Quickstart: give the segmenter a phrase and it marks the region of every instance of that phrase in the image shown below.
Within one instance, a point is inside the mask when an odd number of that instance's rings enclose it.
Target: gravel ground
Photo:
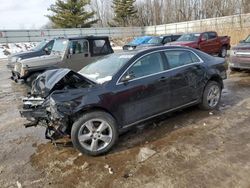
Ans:
[[[196,106],[159,118],[133,129],[121,136],[119,142],[108,155],[97,157],[90,157],[79,154],[68,140],[62,140],[56,146],[44,139],[44,128],[36,127],[26,129],[22,126],[25,122],[19,115],[18,110],[20,106],[22,96],[26,96],[27,86],[14,84],[9,78],[10,74],[6,67],[6,62],[1,59],[0,66],[0,168],[0,187],[96,187],[101,188],[110,187],[119,188],[142,187],[148,188],[183,187],[235,187],[250,188],[250,182],[250,72],[242,72],[231,74],[225,82],[221,104],[219,108],[211,112],[199,110]],[[153,153],[142,160],[140,151],[149,151]]]

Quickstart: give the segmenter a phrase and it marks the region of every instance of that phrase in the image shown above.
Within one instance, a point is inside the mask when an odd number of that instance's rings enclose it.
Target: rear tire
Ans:
[[[95,111],[93,112],[87,113],[74,122],[71,132],[71,139],[74,147],[80,151],[82,153],[94,156],[100,155],[105,153],[109,151],[113,146],[116,142],[118,138],[118,133],[116,121],[114,119],[111,115],[105,112],[99,111]]]
[[[203,93],[202,98],[202,100],[199,106],[201,109],[208,110],[212,110],[216,108],[219,104],[221,98],[221,94],[222,88],[221,84],[215,81],[209,81],[206,86]]]

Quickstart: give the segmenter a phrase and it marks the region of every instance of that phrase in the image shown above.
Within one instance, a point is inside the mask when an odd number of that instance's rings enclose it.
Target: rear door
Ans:
[[[119,102],[117,110],[122,116],[123,123],[127,125],[140,120],[149,118],[149,117],[159,113],[166,110],[170,108],[170,102],[169,77],[168,72],[165,72],[166,68],[162,53],[159,52],[155,52],[144,56],[137,60],[123,75],[117,85],[117,90],[116,97]],[[132,79],[126,82],[122,82],[123,78],[128,75],[132,75]]]
[[[75,71],[79,71],[81,69],[85,66],[89,64],[91,60],[89,49],[89,44],[88,40],[84,39],[79,39],[81,40],[73,40],[69,41],[68,56],[67,54],[66,64],[67,68],[71,69]]]
[[[202,60],[195,54],[191,51],[187,50],[168,50],[163,53],[166,55],[169,66],[169,70],[171,78],[170,81],[170,87],[171,95],[170,99],[171,103],[171,108],[175,108],[190,103],[199,99],[200,95],[200,89],[203,78],[205,76],[202,64]]]

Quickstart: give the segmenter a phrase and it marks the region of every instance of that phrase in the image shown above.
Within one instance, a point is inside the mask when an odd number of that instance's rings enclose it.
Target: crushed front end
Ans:
[[[93,85],[90,81],[78,74],[68,69],[56,69],[54,70],[50,70],[38,76],[36,80],[33,83],[30,95],[23,99],[23,108],[20,112],[21,116],[27,119],[30,123],[26,124],[25,127],[28,127],[40,125],[46,127],[46,131],[45,134],[46,138],[53,140],[69,135],[70,131],[70,126],[74,120],[74,115],[77,110],[81,109],[82,101],[85,95],[84,93],[90,89]]]
[[[49,98],[45,99],[40,97],[36,97],[30,96],[23,99],[23,108],[20,112],[21,116],[22,117],[26,118],[29,122],[28,124],[24,124],[26,128],[39,125],[39,126],[43,126],[46,128],[45,135],[46,138],[51,140],[55,140],[59,138],[63,137],[67,135],[67,124],[68,122],[65,117],[60,117],[60,115],[55,114],[52,117],[51,108],[51,104]],[[57,117],[58,118],[53,117],[56,115]]]

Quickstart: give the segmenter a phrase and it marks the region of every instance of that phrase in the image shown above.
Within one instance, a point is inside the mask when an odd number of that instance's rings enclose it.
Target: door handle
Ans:
[[[168,79],[165,77],[161,77],[159,80],[159,82],[164,82]]]

